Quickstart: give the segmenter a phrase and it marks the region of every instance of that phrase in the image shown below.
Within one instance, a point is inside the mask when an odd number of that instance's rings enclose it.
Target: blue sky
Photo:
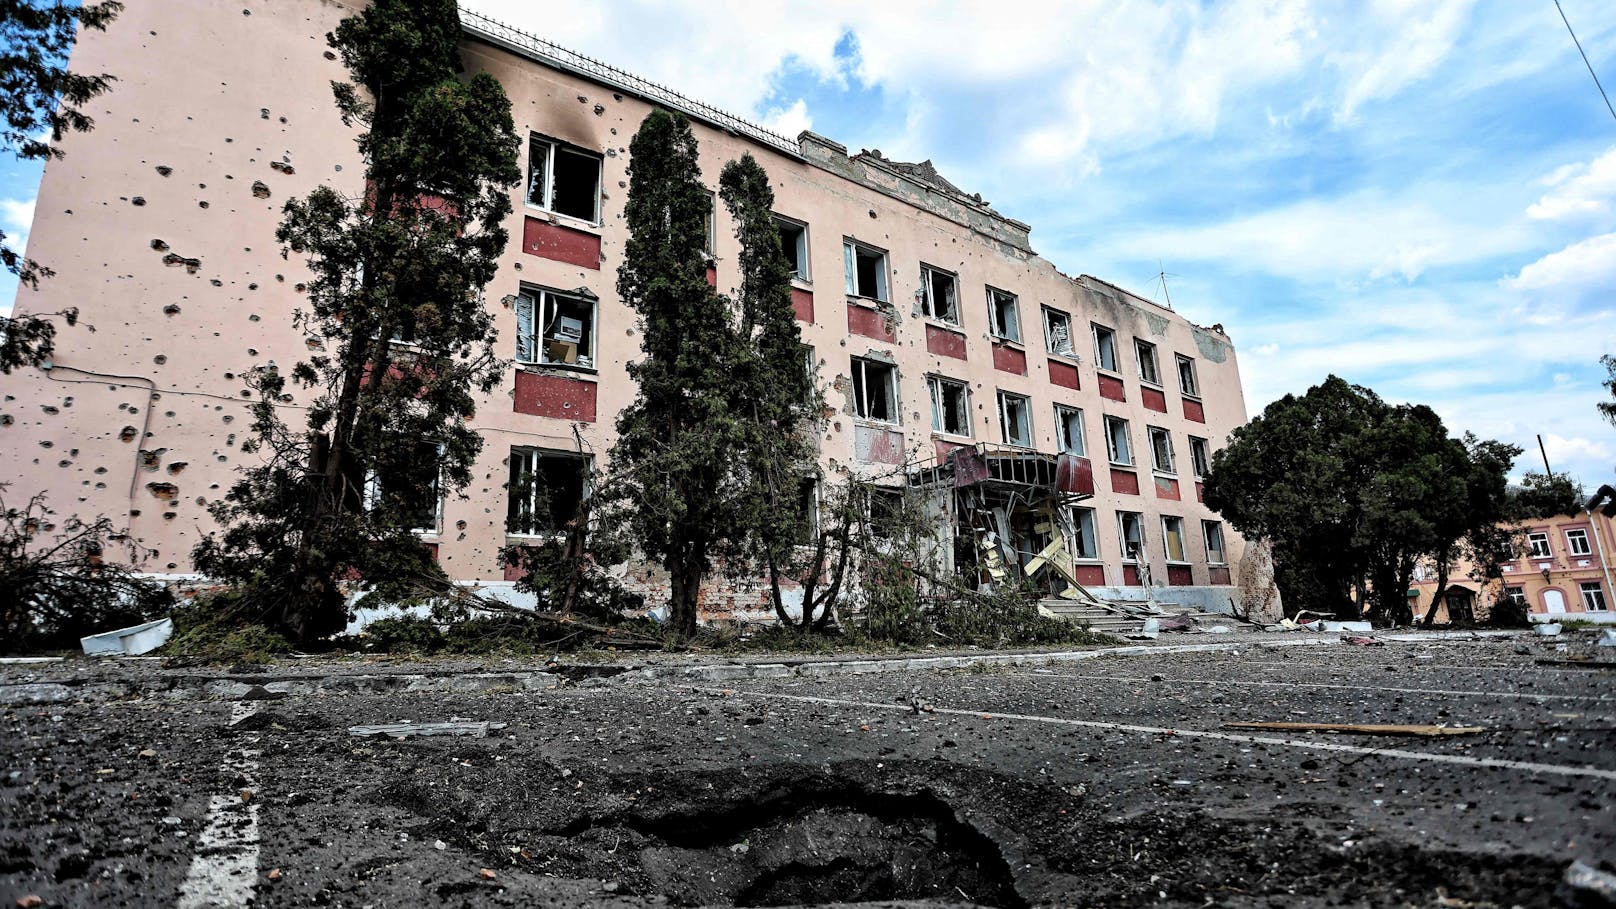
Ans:
[[[1237,344],[1249,411],[1336,373],[1394,400],[1431,404],[1453,430],[1510,440],[1528,449],[1519,467],[1538,465],[1534,434],[1544,435],[1552,464],[1591,485],[1616,480],[1616,429],[1598,418],[1602,353],[1616,353],[1616,128],[1550,0],[1125,0],[921,5],[844,0],[781,5],[742,0],[597,0],[557,17],[524,0],[463,0],[465,5],[793,135],[802,127],[903,160],[932,159],[947,178],[1033,226],[1034,247],[1067,273],[1091,273],[1160,300],[1162,268],[1174,306],[1197,323],[1222,323]],[[1616,88],[1616,5],[1604,0],[1561,0],[1607,90]],[[11,234],[30,206],[38,172],[0,162],[0,225]]]

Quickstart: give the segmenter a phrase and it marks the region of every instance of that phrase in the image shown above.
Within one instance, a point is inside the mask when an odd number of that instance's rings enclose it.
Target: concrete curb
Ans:
[[[163,678],[123,681],[97,680],[0,684],[0,705],[30,705],[136,699],[244,701],[347,694],[483,693],[498,691],[534,691],[553,688],[566,677],[564,673],[522,670],[497,672],[333,675],[255,680],[237,675],[218,677],[179,675]],[[647,666],[577,680],[578,687],[597,687],[621,683],[714,682],[888,672],[1070,664],[1103,658],[1341,645],[1340,637],[1331,635],[1179,645],[1130,645],[1090,650],[810,661]],[[1378,635],[1377,640],[1401,643],[1507,637],[1521,632],[1485,631]]]

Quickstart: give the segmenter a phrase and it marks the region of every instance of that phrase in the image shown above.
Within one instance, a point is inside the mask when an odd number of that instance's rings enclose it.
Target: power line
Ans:
[[[1554,0],[1556,7],[1589,71],[1592,78],[1614,119],[1616,119],[1616,110],[1598,79],[1597,75],[1580,43],[1565,14],[1559,0]]]

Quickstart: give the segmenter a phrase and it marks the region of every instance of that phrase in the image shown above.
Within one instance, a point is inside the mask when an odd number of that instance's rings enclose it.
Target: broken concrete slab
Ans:
[[[505,728],[506,724],[484,721],[455,720],[450,722],[432,723],[404,723],[354,726],[347,729],[350,735],[361,737],[382,735],[397,739],[433,736],[453,736],[486,737],[489,732]]]
[[[81,637],[81,646],[85,655],[137,655],[147,653],[162,646],[173,635],[173,622],[169,617],[116,630]]]

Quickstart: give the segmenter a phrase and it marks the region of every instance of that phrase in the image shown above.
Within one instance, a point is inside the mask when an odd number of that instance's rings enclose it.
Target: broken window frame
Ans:
[[[1199,399],[1200,394],[1195,362],[1193,358],[1180,354],[1174,354],[1181,392],[1185,397]]]
[[[1546,532],[1529,532],[1527,536],[1529,554],[1528,558],[1539,559],[1552,558],[1552,553],[1550,545],[1550,535]]]
[[[865,514],[866,526],[870,537],[879,540],[891,540],[898,536],[900,530],[905,524],[905,510],[908,504],[905,489],[901,487],[872,484],[865,487]]]
[[[1500,601],[1506,601],[1522,607],[1527,606],[1527,600],[1523,586],[1505,586],[1500,597]]]
[[[1188,436],[1193,477],[1197,479],[1203,479],[1210,470],[1210,452],[1208,440],[1199,437]]]
[[[565,293],[546,288],[523,285],[514,306],[517,323],[515,361],[520,364],[596,372],[595,361],[596,336],[598,332],[599,301],[582,295]],[[549,359],[544,326],[560,318],[561,301],[587,306],[589,318],[583,326],[575,362],[569,363],[561,359]]]
[[[1091,323],[1091,333],[1093,338],[1095,350],[1095,369],[1119,375],[1116,347],[1116,334],[1115,330],[1097,323]]]
[[[434,504],[432,522],[430,526],[418,526],[407,528],[414,534],[427,536],[440,534],[443,521],[443,512],[444,500],[441,469],[432,476],[431,489]],[[383,496],[384,484],[379,475],[372,471],[365,476],[363,500],[365,509],[375,508]],[[418,448],[433,447],[433,457],[441,462],[443,448],[442,443],[416,442]]]
[[[1097,534],[1096,509],[1082,506],[1070,506],[1070,512],[1074,534],[1072,553],[1073,558],[1080,561],[1099,561],[1099,544]]]
[[[580,492],[578,502],[572,507],[575,514],[579,504],[588,499],[592,492],[589,481],[593,458],[589,455],[571,451],[546,449],[532,446],[513,446],[509,449],[507,495],[506,536],[511,539],[530,540],[544,540],[566,533],[565,523],[571,516],[553,522],[553,527],[541,524],[537,507],[541,498],[536,479],[544,474],[538,469],[541,460],[562,460],[578,462]],[[550,519],[558,518],[554,503],[549,501],[551,493],[556,487],[551,485],[543,487]],[[522,479],[518,476],[519,460],[524,463],[526,477],[535,478],[526,490],[519,489]],[[518,526],[522,511],[517,498],[526,492],[526,526]]]
[[[922,298],[922,312],[925,317],[956,327],[961,326],[961,319],[959,303],[959,281],[956,273],[922,263],[921,268]],[[936,282],[940,280],[946,281],[945,305],[940,305],[936,297]]]
[[[1136,466],[1132,453],[1130,432],[1127,419],[1106,415],[1103,423],[1106,436],[1108,460],[1111,465],[1130,467]]]
[[[892,425],[898,424],[898,419],[897,366],[891,363],[865,357],[851,356],[852,380],[855,416],[864,420]],[[872,415],[878,411],[876,392],[880,392],[879,400],[887,413],[885,417]],[[880,379],[881,388],[877,389],[871,387],[872,370]]]
[[[990,333],[997,341],[1018,344],[1022,343],[1021,324],[1019,318],[1019,299],[1017,295],[989,285],[986,289],[990,328]]]
[[[704,227],[705,231],[703,252],[710,265],[716,260],[716,251],[718,232],[717,221],[718,197],[715,192],[707,189],[706,194],[709,200],[709,209]]]
[[[1157,388],[1161,387],[1159,363],[1156,353],[1156,345],[1146,341],[1135,339],[1134,344],[1136,359],[1140,382]]]
[[[527,206],[597,226],[601,224],[600,212],[604,162],[604,155],[535,132],[530,134],[528,149],[529,156],[525,200]],[[593,207],[588,217],[558,210],[555,206],[556,185],[555,166],[557,157],[562,154],[591,159],[596,164],[592,197]],[[543,192],[541,198],[534,200],[535,180],[543,177]],[[537,151],[541,145],[545,148],[542,175],[536,167],[540,160]]]
[[[1030,397],[1020,394],[998,389],[997,396],[1002,442],[1007,445],[1024,448],[1034,448],[1033,428]],[[1010,417],[1012,412],[1011,405],[1014,405],[1014,411],[1020,417],[1019,421],[1020,439],[1016,438],[1012,431]]]
[[[852,238],[844,238],[844,260],[845,290],[848,297],[885,303],[891,301],[888,277],[888,255],[885,250],[863,243]],[[862,287],[858,274],[858,262],[861,257],[875,259],[874,280],[875,287],[871,288]],[[865,294],[861,290],[873,290],[875,295]]]
[[[1204,546],[1206,553],[1208,565],[1227,566],[1227,554],[1221,521],[1202,521]]]
[[[932,407],[932,431],[936,433],[967,438],[973,437],[970,400],[970,388],[967,383],[939,375],[928,375],[927,379],[929,395]],[[944,394],[945,386],[957,389],[959,396],[957,400],[959,405],[957,415],[961,431],[948,430],[944,416],[948,411]]]
[[[1178,565],[1189,564],[1184,529],[1183,517],[1171,515],[1161,515],[1161,520],[1163,536],[1165,561],[1169,564]]]
[[[1122,561],[1126,564],[1142,564],[1148,558],[1142,512],[1118,511],[1119,548],[1122,555]],[[1129,526],[1133,526],[1136,548],[1131,555],[1129,545],[1130,539]]]
[[[1573,557],[1584,556],[1590,556],[1592,552],[1587,531],[1583,528],[1571,528],[1564,531],[1568,554]]]
[[[803,529],[804,535],[795,541],[801,546],[812,545],[820,532],[820,483],[818,477],[811,475],[800,476],[798,495],[800,504],[804,508],[806,519]]]
[[[1157,473],[1176,476],[1176,457],[1170,431],[1161,427],[1147,425],[1147,436],[1151,453],[1152,470]]]
[[[1052,355],[1075,359],[1078,357],[1071,335],[1071,317],[1069,313],[1043,305],[1042,311],[1047,352]],[[1061,323],[1064,334],[1064,342],[1057,340],[1055,329],[1057,322]]]
[[[1086,443],[1084,435],[1083,410],[1060,404],[1054,404],[1056,443],[1058,452],[1086,458]]]
[[[1599,580],[1579,582],[1579,591],[1585,611],[1596,611],[1601,612],[1608,611],[1608,603],[1605,597],[1603,585]]]
[[[790,268],[792,256],[796,258],[796,264],[792,271],[793,280],[811,284],[811,278],[808,233],[809,229],[808,223],[774,213],[773,220],[780,237],[782,252],[787,254],[787,263]],[[788,244],[786,235],[786,229],[795,232],[795,240]],[[792,252],[786,253],[789,244]]]

